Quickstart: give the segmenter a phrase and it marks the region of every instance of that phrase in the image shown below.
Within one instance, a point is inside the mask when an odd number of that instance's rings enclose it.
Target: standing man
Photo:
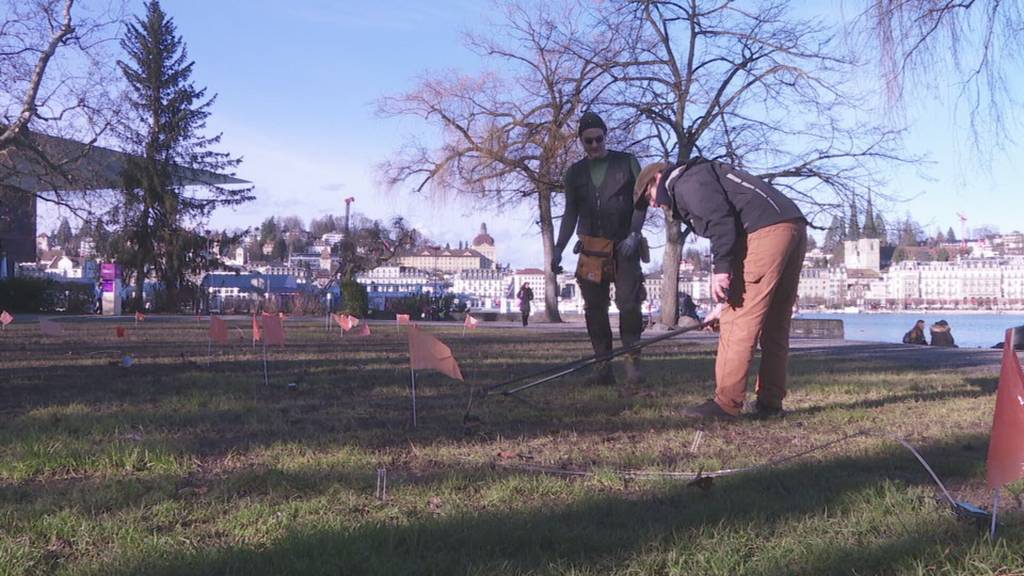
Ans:
[[[525,327],[528,325],[528,321],[531,311],[531,303],[534,298],[534,295],[532,289],[527,282],[523,282],[517,294],[521,316],[522,326]]]
[[[762,355],[756,386],[755,417],[782,415],[782,404],[786,391],[790,322],[807,242],[805,217],[793,201],[766,182],[732,166],[698,158],[677,166],[659,162],[645,167],[637,179],[637,193],[652,206],[670,207],[675,215],[697,234],[710,240],[713,259],[713,296],[719,305],[704,321],[719,319],[721,327],[716,363],[716,389],[714,399],[683,411],[683,417],[732,419],[738,416],[744,404],[747,375],[756,346],[760,342]]]
[[[634,195],[635,180],[641,169],[634,155],[606,149],[607,126],[598,115],[588,111],[581,116],[577,131],[587,156],[568,169],[564,177],[565,208],[550,267],[554,272],[559,273],[562,254],[574,232],[580,236],[574,251],[579,254],[576,276],[584,302],[586,325],[595,355],[611,352],[613,337],[608,314],[611,284],[615,285],[615,301],[620,313],[620,338],[625,347],[640,340],[643,322],[641,306],[645,296],[640,260],[644,248],[641,233],[646,213],[646,205],[637,205]],[[627,383],[637,385],[643,380],[639,367],[639,351],[626,356],[625,363]],[[608,361],[596,365],[592,383],[615,384],[615,379]]]

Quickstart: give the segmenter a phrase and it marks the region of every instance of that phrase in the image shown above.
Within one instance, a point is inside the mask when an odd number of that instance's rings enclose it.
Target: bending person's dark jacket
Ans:
[[[795,219],[806,220],[802,212],[792,200],[764,181],[742,170],[716,161],[697,160],[665,170],[661,182],[671,198],[674,216],[680,219],[697,234],[710,240],[714,273],[732,273],[735,269],[737,238],[774,224]]]

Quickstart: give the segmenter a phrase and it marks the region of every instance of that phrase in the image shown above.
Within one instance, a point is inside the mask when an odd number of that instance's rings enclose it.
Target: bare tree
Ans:
[[[417,192],[429,191],[439,196],[451,192],[500,208],[525,202],[535,202],[545,259],[545,307],[548,321],[559,322],[557,275],[548,267],[554,250],[553,199],[562,186],[561,177],[577,152],[574,129],[577,118],[599,90],[602,74],[596,56],[611,47],[592,26],[582,24],[580,5],[570,2],[537,5],[509,2],[504,5],[504,22],[496,34],[468,37],[468,45],[504,72],[489,72],[471,77],[454,74],[432,75],[411,92],[382,100],[379,110],[386,116],[410,115],[422,118],[439,128],[442,140],[439,146],[429,147],[416,143],[402,150],[396,159],[382,165],[387,185],[411,182]]]
[[[910,97],[922,96],[935,97],[938,78],[947,78],[947,71],[960,83],[959,98],[966,103],[976,144],[980,144],[988,134],[999,141],[1006,137],[1006,117],[1015,97],[1007,85],[1008,76],[1019,72],[1024,52],[1024,2],[1017,0],[863,0],[856,2],[864,8],[853,20],[854,37],[859,41],[866,32],[869,41],[862,44],[875,46],[890,104],[905,104]]]
[[[770,0],[752,5],[720,0],[636,0],[603,17],[604,27],[632,50],[623,60],[606,62],[605,71],[615,79],[615,89],[605,94],[607,106],[633,110],[638,152],[646,148],[650,157],[682,163],[696,156],[722,160],[741,166],[788,190],[806,208],[811,220],[822,211],[835,210],[866,196],[866,190],[877,184],[875,163],[901,160],[893,151],[901,130],[856,120],[864,101],[848,82],[858,63],[852,55],[844,53],[831,28],[814,20],[801,20],[790,13],[786,0]],[[678,321],[677,286],[683,233],[667,211],[666,244],[663,261],[662,324],[673,327]]]
[[[10,193],[31,194],[40,199],[74,210],[87,208],[77,197],[82,190],[91,186],[82,161],[106,133],[118,111],[112,78],[115,70],[106,48],[116,35],[121,13],[109,3],[99,7],[81,7],[73,0],[6,0],[2,9],[5,15],[0,24],[0,181]]]

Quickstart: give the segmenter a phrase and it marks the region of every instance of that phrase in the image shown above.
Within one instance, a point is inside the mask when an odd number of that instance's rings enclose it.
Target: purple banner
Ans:
[[[105,293],[112,293],[114,290],[114,283],[119,275],[119,266],[114,263],[101,263],[100,277],[102,285],[102,291]]]

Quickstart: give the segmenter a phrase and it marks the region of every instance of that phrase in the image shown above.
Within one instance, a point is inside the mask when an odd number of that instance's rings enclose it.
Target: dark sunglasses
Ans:
[[[605,138],[602,134],[602,136],[590,137],[585,137],[581,139],[585,145],[589,145],[600,144],[604,142]]]

